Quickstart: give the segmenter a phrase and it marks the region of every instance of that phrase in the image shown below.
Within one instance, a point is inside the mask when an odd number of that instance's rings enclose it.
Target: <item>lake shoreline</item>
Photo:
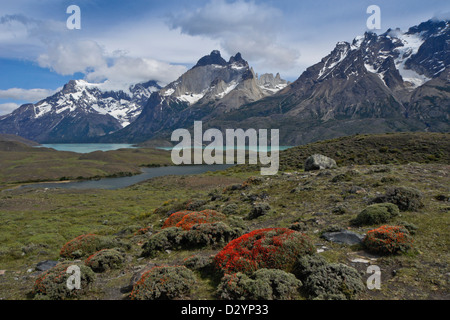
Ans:
[[[141,167],[141,173],[135,174],[125,175],[118,177],[106,177],[75,180],[52,181],[38,182],[22,183],[2,191],[14,190],[30,188],[44,189],[49,188],[56,188],[60,187],[64,189],[112,189],[112,190],[130,187],[131,186],[156,177],[176,175],[193,175],[224,170],[233,166],[225,164],[221,165],[204,165],[194,165],[164,166]],[[166,169],[161,172],[157,169]],[[126,183],[127,179],[130,183]]]

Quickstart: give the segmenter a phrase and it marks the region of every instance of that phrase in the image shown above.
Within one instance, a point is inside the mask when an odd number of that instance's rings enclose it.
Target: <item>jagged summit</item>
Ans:
[[[239,108],[248,103],[257,101],[263,98],[274,94],[286,86],[287,82],[278,77],[266,77],[260,82],[246,60],[242,57],[241,53],[237,53],[226,62],[217,49],[210,54],[201,58],[195,66],[173,82],[151,96],[147,104],[136,121],[129,126],[107,138],[113,141],[140,141],[151,138],[156,134],[178,127],[191,126],[195,120],[208,119]]]
[[[227,65],[227,61],[223,59],[219,50],[213,50],[210,55],[205,56],[200,59],[194,67],[195,68],[203,66],[212,65],[216,65],[223,66]]]

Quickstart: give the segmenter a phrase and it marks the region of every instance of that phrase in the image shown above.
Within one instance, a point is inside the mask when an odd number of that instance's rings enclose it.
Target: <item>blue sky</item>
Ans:
[[[322,0],[214,0],[165,1],[137,0],[124,1],[114,0],[2,0],[0,8],[0,115],[10,112],[23,103],[36,102],[55,92],[71,79],[84,79],[91,82],[107,82],[111,89],[125,88],[131,84],[152,79],[165,83],[171,82],[193,65],[198,59],[216,49],[220,49],[225,60],[239,51],[258,74],[280,72],[283,78],[293,81],[309,66],[317,62],[331,51],[338,41],[349,41],[367,31],[366,22],[369,15],[365,12],[369,5],[378,5],[381,9],[382,28],[379,32],[398,27],[404,30],[436,16],[449,18],[450,1],[446,0],[388,0],[352,0],[348,1]],[[69,5],[78,5],[81,10],[81,30],[68,30],[66,26],[67,15],[66,10]]]

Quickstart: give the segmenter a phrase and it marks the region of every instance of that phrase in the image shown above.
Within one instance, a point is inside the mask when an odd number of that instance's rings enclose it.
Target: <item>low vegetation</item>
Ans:
[[[19,189],[11,185],[0,193],[0,299],[281,299],[447,299],[450,261],[449,175],[450,167],[446,135],[428,134],[386,134],[386,145],[382,144],[381,136],[354,136],[292,149],[282,155],[284,169],[274,176],[263,177],[256,166],[237,166],[224,171],[204,173],[200,175],[159,177],[119,190]],[[302,159],[321,151],[337,161],[339,168],[306,172],[302,168]],[[364,239],[359,244],[349,245],[326,240],[321,236],[327,232],[337,233],[349,230]],[[70,275],[66,271],[72,264],[81,267],[82,290],[69,291],[64,285]],[[381,290],[370,290],[366,287],[367,269],[371,265],[379,266],[382,273]],[[38,268],[38,263],[47,261],[57,265],[43,271]],[[365,161],[363,156],[349,159],[359,149],[369,151]],[[441,155],[432,159],[425,155],[439,150]],[[397,153],[387,150],[409,148],[413,150]],[[420,147],[410,145],[415,138]]]

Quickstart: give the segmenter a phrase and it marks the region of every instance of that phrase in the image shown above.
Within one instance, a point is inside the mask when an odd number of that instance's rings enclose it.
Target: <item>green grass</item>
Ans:
[[[0,140],[0,187],[20,183],[67,180],[88,179],[103,177],[128,175],[140,173],[140,167],[171,165],[171,161],[170,152],[156,149],[126,149],[104,152],[99,151],[87,154],[81,154],[70,152],[56,151],[44,148],[33,148],[22,145],[10,151],[1,151],[2,142]]]
[[[448,159],[448,148],[439,162],[430,162],[418,155],[416,163],[400,164],[351,164],[344,161],[338,169],[318,172],[304,172],[300,169],[290,167],[275,176],[265,177],[261,184],[252,184],[245,189],[230,191],[227,186],[241,184],[251,176],[260,176],[258,168],[241,166],[220,172],[211,172],[200,175],[160,177],[120,190],[17,189],[0,192],[0,270],[6,270],[5,274],[0,276],[0,299],[27,299],[37,276],[36,272],[26,272],[40,261],[59,258],[59,249],[69,240],[86,233],[114,236],[118,234],[131,245],[124,268],[100,275],[93,288],[83,299],[123,299],[120,288],[128,285],[133,273],[149,263],[175,265],[182,264],[184,259],[194,254],[211,255],[220,250],[210,248],[159,253],[154,259],[140,259],[141,247],[147,236],[133,236],[134,232],[141,228],[151,226],[154,233],[160,229],[168,211],[192,199],[206,200],[206,207],[220,211],[231,202],[239,205],[235,218],[243,218],[249,213],[254,202],[267,202],[271,209],[268,214],[256,219],[243,221],[247,230],[269,227],[288,227],[295,222],[304,222],[306,233],[319,248],[326,247],[322,255],[330,262],[338,262],[353,266],[364,275],[368,265],[350,262],[350,257],[367,257],[361,246],[349,246],[330,243],[319,237],[332,226],[350,230],[363,234],[379,225],[356,227],[350,223],[368,204],[370,200],[393,186],[413,187],[423,194],[424,207],[415,212],[403,212],[389,224],[408,222],[419,227],[414,237],[414,249],[405,254],[385,257],[370,256],[382,271],[382,291],[364,291],[362,299],[448,299],[448,275],[450,271],[450,224],[448,195],[450,164],[441,160]],[[198,281],[191,298],[214,299],[217,280],[213,274],[197,271]],[[318,147],[330,149],[346,140],[337,139],[327,144],[315,144],[304,149],[290,150],[290,159],[302,159],[305,152],[319,151]],[[434,150],[434,143],[420,142],[420,149]],[[338,150],[343,154],[356,149],[350,144]],[[388,150],[402,148],[398,145],[387,143]],[[333,213],[337,207],[344,207],[346,212]],[[398,156],[401,163],[405,154],[391,153]],[[358,193],[353,192],[355,186],[362,188]],[[370,141],[377,137],[361,137]],[[220,195],[211,201],[211,194]],[[347,179],[333,179],[341,175]]]

